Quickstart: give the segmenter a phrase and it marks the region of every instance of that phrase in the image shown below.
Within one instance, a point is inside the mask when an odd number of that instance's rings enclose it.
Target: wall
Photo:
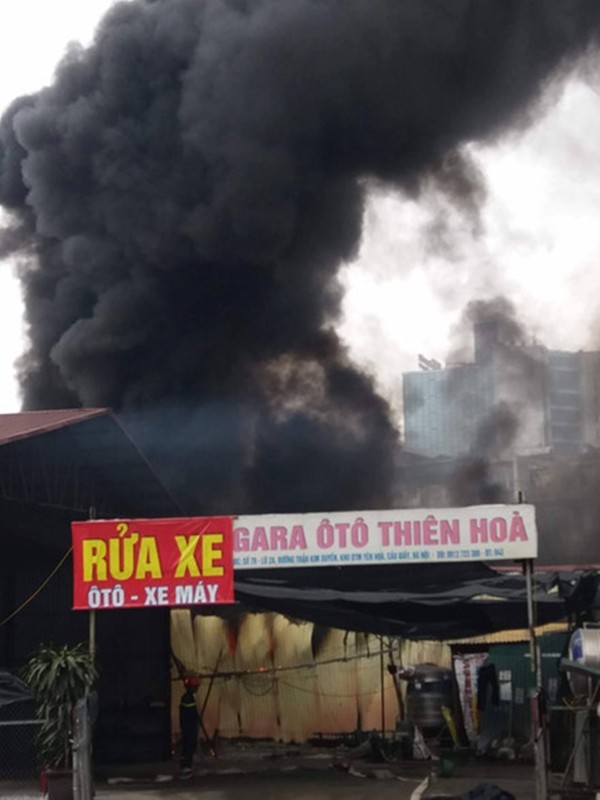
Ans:
[[[178,660],[191,672],[209,675],[216,671],[231,674],[214,680],[204,714],[204,724],[210,736],[217,730],[225,738],[264,738],[290,742],[302,742],[315,737],[334,737],[360,730],[382,730],[382,678],[385,727],[388,731],[394,729],[398,715],[398,703],[392,679],[387,670],[388,656],[386,651],[382,673],[379,640],[377,636],[334,629],[319,629],[311,623],[294,621],[278,614],[245,614],[228,620],[212,616],[193,616],[189,610],[173,609],[171,613],[171,647]],[[397,642],[384,639],[384,648],[393,647],[395,663],[437,663],[450,666],[450,648],[440,643],[403,643],[401,653]],[[184,688],[175,667],[172,671],[171,715],[173,740],[179,737],[178,705]],[[203,707],[210,679],[202,680],[197,697],[198,707]]]

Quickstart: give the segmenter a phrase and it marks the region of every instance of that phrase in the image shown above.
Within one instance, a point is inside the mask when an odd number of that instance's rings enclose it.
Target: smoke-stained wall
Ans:
[[[596,42],[600,16],[597,0],[454,0],[292,0],[137,0],[116,5],[105,18],[90,49],[71,49],[50,87],[15,102],[0,122],[0,203],[12,216],[1,249],[19,259],[30,344],[20,367],[25,409],[85,404],[119,409],[191,510],[247,512],[382,507],[389,504],[396,434],[385,402],[375,393],[371,379],[352,365],[335,331],[342,297],[337,268],[355,255],[360,239],[364,198],[371,181],[385,182],[414,197],[433,186],[474,219],[484,190],[461,146],[527,123],[548,84]]]
[[[172,609],[171,614],[171,645],[174,655],[187,671],[207,676],[218,675],[212,683],[210,677],[203,678],[197,697],[198,707],[203,708],[209,685],[210,692],[204,717],[205,726],[210,736],[216,731],[225,738],[249,737],[300,743],[320,735],[332,737],[359,731],[382,730],[382,688],[385,730],[394,730],[399,714],[399,707],[392,677],[387,670],[388,648],[392,647],[395,664],[433,663],[448,667],[451,663],[450,646],[440,642],[391,642],[384,638],[384,663],[382,672],[380,639],[376,636],[334,629],[316,629],[313,623],[295,621],[278,614],[245,614],[233,621],[223,618],[192,614],[185,609]],[[175,669],[172,675],[172,734],[175,743],[179,736],[178,705],[183,685]]]

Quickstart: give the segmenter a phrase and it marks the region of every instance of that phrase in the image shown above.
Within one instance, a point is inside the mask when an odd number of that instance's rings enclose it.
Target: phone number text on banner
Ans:
[[[232,517],[192,517],[185,518],[117,520],[103,520],[72,523],[74,586],[74,609],[86,610],[143,607],[161,607],[234,603],[233,572],[233,546]]]

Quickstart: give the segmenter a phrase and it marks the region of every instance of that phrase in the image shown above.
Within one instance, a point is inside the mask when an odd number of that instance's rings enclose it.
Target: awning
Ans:
[[[296,568],[238,573],[235,581],[236,599],[250,610],[269,610],[330,627],[417,639],[445,639],[475,636],[493,631],[527,627],[525,578],[518,573],[497,572],[483,563],[458,563],[451,565],[393,565]],[[535,576],[536,624],[544,624],[562,619],[566,616],[565,604],[551,576]]]

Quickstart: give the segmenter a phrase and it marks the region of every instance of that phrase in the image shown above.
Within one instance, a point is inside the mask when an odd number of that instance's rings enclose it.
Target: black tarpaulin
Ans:
[[[326,567],[238,571],[235,578],[236,599],[252,610],[269,610],[330,627],[417,639],[463,638],[501,630],[527,627],[526,585],[524,575],[495,571],[483,563],[471,563]],[[535,583],[536,623],[543,624],[565,618],[565,607],[551,580]]]

